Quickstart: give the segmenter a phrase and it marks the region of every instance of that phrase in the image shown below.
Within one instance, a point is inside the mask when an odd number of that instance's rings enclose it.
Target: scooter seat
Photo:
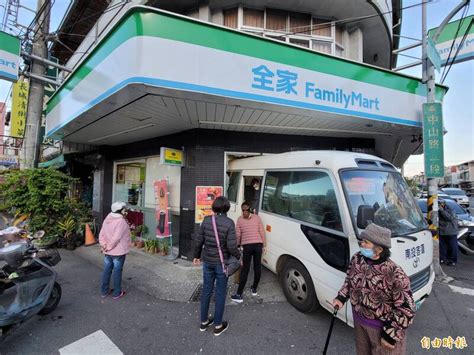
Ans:
[[[25,240],[11,243],[7,246],[0,248],[0,261],[5,261],[9,265],[13,267],[19,266],[22,262],[24,253],[28,250],[28,244]]]

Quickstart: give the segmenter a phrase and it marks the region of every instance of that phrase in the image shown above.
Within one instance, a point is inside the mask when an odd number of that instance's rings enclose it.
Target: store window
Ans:
[[[237,28],[238,26],[238,9],[236,8],[231,8],[233,9],[228,9],[223,11],[224,19],[224,26],[232,28]]]
[[[144,199],[145,166],[145,161],[133,161],[135,162],[120,163],[116,165],[116,171],[114,191],[114,201],[123,201],[133,207],[143,207]]]
[[[258,28],[263,28],[264,26],[264,11],[262,10],[258,10],[246,8],[244,8],[243,11],[243,25],[246,26]]]
[[[265,181],[263,200],[263,210],[319,226],[342,231],[342,226],[334,188],[331,179],[327,173],[319,171],[288,171],[284,172],[268,172]]]

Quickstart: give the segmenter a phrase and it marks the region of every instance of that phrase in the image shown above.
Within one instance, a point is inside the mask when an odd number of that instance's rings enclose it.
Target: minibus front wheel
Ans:
[[[306,268],[298,261],[295,259],[291,258],[286,260],[285,264],[281,273],[280,274],[280,282],[286,298],[290,304],[300,311],[306,313],[315,311],[319,305],[312,280]]]

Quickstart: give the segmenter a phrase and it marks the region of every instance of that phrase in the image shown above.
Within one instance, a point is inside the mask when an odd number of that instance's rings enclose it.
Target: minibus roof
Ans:
[[[229,170],[262,169],[310,168],[325,168],[334,171],[338,171],[344,168],[367,168],[397,170],[392,164],[382,159],[372,155],[353,152],[313,150],[315,151],[295,151],[284,153],[258,156],[233,160],[229,164]]]

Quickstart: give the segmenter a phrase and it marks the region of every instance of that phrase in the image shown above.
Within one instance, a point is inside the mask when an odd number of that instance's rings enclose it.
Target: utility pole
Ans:
[[[436,178],[427,178],[428,192],[428,219],[433,237],[433,264],[435,275],[437,280],[447,282],[453,279],[445,274],[441,267],[439,259],[439,223],[438,212],[439,208],[438,203],[438,182]],[[427,44],[428,46],[427,29],[427,1],[422,1],[422,63],[423,81],[426,85],[427,91],[427,103],[435,103],[435,78],[434,65],[428,57]],[[456,8],[451,11],[438,28],[432,39],[435,42],[448,22],[456,13],[470,2],[470,0],[462,0],[460,4]],[[422,138],[426,140],[427,136]]]
[[[432,233],[433,241],[433,265],[435,273],[437,279],[443,279],[447,276],[442,269],[439,260],[439,238],[438,203],[438,198],[437,194],[438,188],[437,178],[427,178],[428,195],[427,199],[428,211],[427,217],[430,224],[429,227]],[[431,61],[428,57],[427,50],[427,3],[425,0],[422,4],[422,77],[423,81],[426,85],[427,91],[427,103],[435,103],[435,78],[434,67]],[[427,139],[427,137],[422,138]]]
[[[46,70],[46,66],[43,61],[31,58],[31,73],[33,74],[30,78],[30,86],[26,124],[23,145],[23,160],[20,165],[24,168],[33,168],[38,166],[39,155],[40,151],[40,133],[44,96],[44,83],[33,76],[43,77]],[[40,15],[36,17],[36,21],[34,29],[35,33],[33,40],[32,51],[32,55],[44,59],[48,58],[47,39],[49,32],[50,13],[51,7],[50,0],[37,0],[37,11]]]

